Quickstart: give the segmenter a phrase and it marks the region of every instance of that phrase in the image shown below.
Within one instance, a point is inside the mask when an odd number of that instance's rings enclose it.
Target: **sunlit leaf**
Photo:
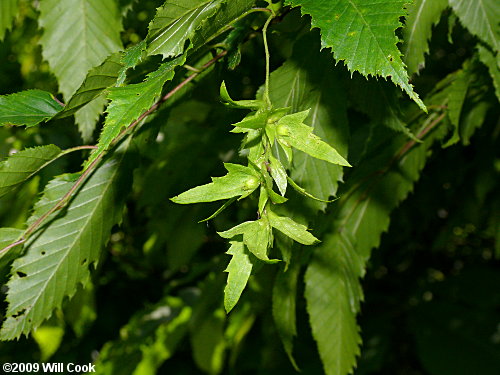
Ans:
[[[230,312],[238,301],[249,279],[253,265],[243,243],[244,242],[230,241],[231,246],[226,253],[232,256],[229,264],[225,270],[228,274],[227,283],[224,290],[224,305],[226,312]]]

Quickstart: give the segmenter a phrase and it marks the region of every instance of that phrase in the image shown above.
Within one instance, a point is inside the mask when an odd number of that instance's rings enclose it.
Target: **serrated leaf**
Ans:
[[[480,45],[478,45],[478,49],[480,60],[484,65],[486,65],[490,73],[497,98],[500,102],[500,64],[496,61],[495,57],[491,51]]]
[[[497,0],[449,0],[449,3],[458,17],[460,21],[472,34],[476,35],[490,46],[493,50],[498,52],[500,49],[500,25],[499,21],[500,17],[500,7]]]
[[[255,221],[248,221],[240,224],[226,231],[217,233],[222,237],[229,239],[239,235],[243,235],[243,242],[247,247],[251,253],[261,260],[270,263],[276,262],[279,260],[270,260],[267,255],[268,250],[273,242],[271,227],[268,220],[264,217]]]
[[[56,145],[47,145],[39,147],[30,148],[20,151],[12,155],[0,163],[0,198],[27,180],[34,175],[40,170],[55,159],[61,154],[61,150]]]
[[[228,172],[225,176],[212,178],[213,182],[193,188],[171,199],[175,203],[182,204],[186,204],[216,201],[240,196],[243,198],[251,194],[260,184],[259,177],[251,167],[247,167],[237,164],[225,163],[224,165]]]
[[[163,86],[166,82],[174,77],[174,71],[177,66],[184,63],[186,56],[181,56],[177,58],[162,64],[157,70],[149,74],[145,81],[137,84],[132,84],[121,87],[113,87],[109,89],[108,99],[110,100],[107,110],[108,114],[97,145],[97,149],[93,151],[86,163],[87,166],[103,152],[107,150],[113,141],[120,133],[123,128],[128,126],[136,120],[158,100],[161,94]]]
[[[347,148],[349,133],[347,114],[347,105],[344,84],[342,74],[346,69],[333,66],[330,54],[326,51],[320,52],[320,38],[317,32],[313,32],[302,37],[295,42],[293,53],[290,59],[286,63],[271,74],[270,87],[270,94],[272,103],[277,106],[291,106],[292,112],[298,112],[311,108],[310,114],[304,122],[313,128],[315,133],[326,142],[333,145],[343,157],[347,157]],[[342,180],[343,168],[315,158],[305,153],[296,152],[294,156],[294,162],[290,172],[293,179],[297,181],[314,196],[322,200],[326,200],[337,193],[338,181]],[[318,211],[326,209],[326,203],[314,202],[306,202]]]
[[[59,88],[67,101],[84,80],[89,70],[103,62],[106,57],[122,48],[120,34],[122,30],[121,15],[115,0],[104,0],[100,1],[86,0],[66,0],[62,2],[58,0],[45,0],[40,3],[40,12],[39,23],[43,30],[43,35],[40,40],[44,59],[47,60],[59,83]]]
[[[394,32],[401,26],[399,19],[405,15],[406,0],[389,0],[381,2],[376,0],[286,0],[285,5],[300,6],[303,14],[309,14],[312,18],[312,26],[320,29],[322,36],[322,48],[331,47],[336,61],[344,60],[350,72],[358,71],[365,76],[372,75],[386,77],[390,77],[393,83],[399,86],[418,104],[421,109],[426,110],[425,106],[409,82],[409,78],[397,47],[398,39]]]
[[[366,264],[369,258],[371,249],[379,245],[381,235],[389,226],[391,212],[411,191],[425,164],[429,148],[436,139],[443,136],[444,132],[434,132],[422,143],[415,146],[395,164],[394,157],[406,143],[405,137],[393,137],[389,131],[379,137],[371,146],[366,157],[346,184],[346,190],[329,216],[333,224],[322,243],[315,251],[305,275],[307,308],[309,313],[313,335],[318,344],[319,352],[327,375],[344,375],[352,372],[359,354],[361,339],[356,321],[356,315],[359,311],[362,294],[360,278],[364,276]],[[392,166],[380,175],[381,165]]]
[[[232,256],[229,264],[225,270],[228,274],[227,283],[224,289],[224,306],[227,313],[229,313],[237,303],[249,279],[253,265],[248,254],[243,242],[234,241],[230,241],[231,246],[226,253]]]
[[[64,109],[54,118],[63,118],[72,115],[84,106],[86,105],[102,94],[104,90],[116,84],[120,73],[126,66],[122,61],[123,57],[123,53],[116,53],[111,55],[100,65],[90,70],[87,75],[84,81],[65,106]]]
[[[309,114],[309,110],[300,112],[285,116],[280,119],[277,124],[277,135],[278,139],[286,144],[288,144],[301,151],[302,151],[315,158],[326,161],[333,164],[344,166],[351,166],[336,150],[313,133],[313,128],[303,123]]]
[[[226,0],[168,0],[162,7],[158,8],[155,16],[149,25],[149,30],[147,38],[148,44],[148,55],[162,54],[164,58],[177,56],[184,52],[185,42],[193,38],[197,29],[201,27],[217,10]]]
[[[64,108],[58,103],[50,93],[39,90],[27,90],[16,93],[10,95],[0,96],[0,126],[5,125],[25,125],[28,127],[34,126],[51,118]]]
[[[10,30],[15,17],[18,11],[18,4],[19,0],[2,0],[0,3],[0,41],[2,41],[4,37],[7,30]]]
[[[97,123],[102,113],[107,102],[106,98],[103,96],[99,96],[86,105],[78,110],[75,114],[75,121],[78,126],[79,131],[84,142],[87,143],[91,142],[93,133],[94,133]]]
[[[121,86],[125,82],[126,78],[126,74],[128,69],[133,68],[141,61],[146,50],[147,45],[144,40],[128,48],[123,52],[121,59],[123,66],[120,70],[116,85]]]
[[[279,216],[272,212],[273,211],[268,211],[269,222],[272,227],[278,230],[295,241],[305,245],[312,245],[321,242],[307,230],[307,227],[294,221],[294,220],[289,217],[283,216]]]
[[[112,227],[119,222],[122,214],[124,196],[129,189],[131,168],[127,169],[127,173],[123,172],[124,152],[117,152],[113,159],[99,167],[91,176],[74,197],[64,211],[58,211],[51,215],[51,219],[32,236],[25,245],[25,255],[15,260],[12,267],[12,276],[7,284],[9,288],[7,297],[8,305],[6,317],[0,332],[1,340],[12,340],[30,332],[51,316],[54,309],[59,308],[66,297],[72,297],[76,291],[79,284],[85,284],[90,278],[89,266],[98,262],[102,247],[106,244]],[[74,175],[64,175],[49,182],[40,201],[35,205],[34,212],[28,223],[32,223],[54,206],[74,184]],[[127,144],[123,144],[121,151],[126,150]]]
[[[403,31],[403,44],[402,49],[404,62],[410,75],[420,71],[425,65],[425,55],[429,53],[429,47],[428,43],[432,34],[432,27],[438,23],[444,10],[448,7],[448,0],[415,0],[409,7]]]

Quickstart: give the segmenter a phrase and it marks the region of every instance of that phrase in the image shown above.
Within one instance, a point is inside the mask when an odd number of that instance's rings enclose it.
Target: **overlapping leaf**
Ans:
[[[490,73],[497,98],[500,102],[500,64],[498,64],[495,58],[494,54],[484,47],[482,46],[478,46],[479,56],[482,63],[486,65]]]
[[[461,22],[472,34],[476,35],[490,46],[496,52],[500,51],[500,25],[499,21],[500,17],[500,8],[497,0],[449,0],[449,3]]]
[[[311,325],[327,375],[344,375],[352,371],[359,353],[361,340],[355,318],[360,308],[360,302],[363,297],[359,279],[364,276],[364,270],[372,248],[379,246],[381,234],[388,228],[391,211],[404,199],[412,189],[425,163],[428,148],[441,133],[435,133],[422,144],[416,146],[401,159],[395,162],[394,157],[405,143],[405,139],[400,137],[395,139],[387,132],[385,142],[378,141],[376,146],[372,148],[363,163],[358,166],[358,172],[352,176],[341,199],[337,203],[331,217],[333,224],[329,234],[323,238],[323,242],[316,250],[306,272],[306,296]],[[381,165],[388,165],[389,169],[385,173],[379,174]]]
[[[59,83],[59,88],[67,101],[84,80],[89,70],[103,62],[106,57],[122,48],[120,33],[122,29],[120,12],[115,0],[104,0],[100,1],[88,0],[67,0],[62,2],[57,0],[45,0],[40,3],[40,15],[39,22],[44,31],[41,40],[43,56],[47,60]]]
[[[162,54],[164,58],[176,56],[180,54],[184,51],[185,43],[193,37],[197,29],[201,27],[221,6],[227,0],[168,0],[162,7],[158,8],[157,13],[155,17],[149,26],[148,41],[148,55]]]
[[[26,149],[18,152],[9,157],[0,163],[0,198],[15,188],[38,172],[41,169],[60,155],[61,151],[56,145],[46,145],[38,147]]]
[[[25,125],[28,127],[34,126],[53,117],[64,108],[54,98],[50,93],[39,90],[28,90],[4,96],[0,96],[0,125]]]
[[[319,36],[313,34],[301,38],[295,44],[293,55],[284,65],[276,70],[271,74],[270,89],[271,102],[278,107],[291,107],[291,111],[296,112],[311,109],[309,115],[304,122],[311,127],[318,136],[329,144],[333,145],[344,158],[347,156],[347,145],[348,135],[346,99],[344,86],[338,70],[334,68],[329,55],[325,52],[320,53]],[[343,172],[342,167],[317,159],[305,153],[298,152],[294,157],[293,167],[291,171],[291,177],[303,186],[308,192],[317,197],[324,200],[336,194],[338,182],[342,179]],[[307,202],[316,208],[323,210],[327,204],[323,202]]]
[[[0,278],[7,273],[7,265],[11,262],[21,254],[22,248],[21,246],[16,246],[16,247],[5,250],[4,249],[22,237],[24,231],[16,228],[0,228]]]
[[[335,58],[339,60],[345,60],[347,67],[351,72],[358,71],[365,76],[374,75],[385,77],[390,77],[393,82],[400,87],[424,110],[425,106],[408,81],[408,76],[401,58],[401,54],[397,47],[398,39],[395,34],[395,30],[401,26],[399,19],[405,15],[405,0],[389,0],[381,2],[376,0],[286,0],[285,3],[294,6],[301,6],[302,13],[312,15],[312,26],[320,29],[322,36],[322,47],[331,47]]]
[[[16,15],[18,11],[18,4],[19,0],[2,0],[0,3],[0,41],[2,41],[5,35],[6,31],[10,29]]]
[[[228,273],[228,277],[226,286],[224,290],[224,306],[227,313],[231,311],[238,301],[243,291],[246,286],[252,270],[253,265],[243,242],[231,241],[231,246],[227,252],[232,257],[225,271]]]
[[[7,317],[0,332],[1,339],[8,340],[15,339],[37,327],[46,319],[50,317],[54,309],[60,307],[65,297],[70,297],[76,292],[78,284],[85,284],[90,277],[89,266],[97,262],[102,248],[107,241],[112,227],[120,221],[123,207],[122,203],[124,195],[129,189],[129,178],[131,171],[123,172],[124,153],[117,152],[116,156],[96,170],[71,201],[67,209],[52,214],[51,220],[27,241],[25,255],[14,262],[12,270],[12,276],[9,282]],[[74,184],[74,176],[66,175],[52,180],[45,189],[43,197],[36,205],[30,223],[34,222],[56,204]]]
[[[448,0],[417,0],[410,5],[403,32],[403,46],[402,48],[404,61],[410,74],[417,72],[425,66],[425,56],[429,51],[429,47],[428,43],[432,34],[432,27],[438,23],[444,10],[448,5]]]
[[[160,96],[163,87],[166,81],[171,80],[174,75],[174,69],[185,61],[185,56],[182,56],[161,65],[159,69],[149,74],[145,81],[137,84],[132,84],[121,87],[114,87],[109,89],[108,99],[111,101],[107,109],[108,114],[96,149],[91,155],[87,163],[88,166],[98,155],[107,150],[111,143],[118,135],[123,128],[129,125],[140,117],[145,111],[149,109]]]

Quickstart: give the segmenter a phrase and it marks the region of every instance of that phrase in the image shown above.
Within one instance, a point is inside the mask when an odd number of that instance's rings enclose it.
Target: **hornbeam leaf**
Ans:
[[[476,35],[490,46],[496,52],[500,51],[500,8],[497,0],[449,0],[449,3],[458,17],[460,21],[472,34]]]
[[[388,131],[369,147],[368,155],[359,165],[357,171],[346,184],[346,190],[330,214],[332,226],[320,246],[316,248],[305,275],[306,288],[305,293],[312,331],[327,375],[344,375],[352,372],[359,354],[361,339],[356,321],[356,315],[360,309],[360,302],[363,296],[359,278],[364,276],[366,264],[369,258],[371,249],[379,245],[382,232],[388,229],[391,212],[411,191],[425,164],[429,148],[437,138],[444,136],[442,131],[437,131],[429,135],[424,142],[416,145],[394,164],[394,156],[407,142],[403,136],[395,137]],[[380,165],[388,165],[393,166],[380,175]]]
[[[343,75],[347,76],[346,71],[343,67],[333,66],[330,54],[326,51],[320,52],[320,38],[319,33],[313,32],[302,37],[295,42],[292,56],[287,60],[283,66],[272,72],[270,83],[270,94],[272,103],[276,106],[291,107],[291,112],[299,112],[310,108],[311,110],[305,121],[321,139],[330,144],[334,144],[339,153],[345,158],[347,154],[349,131],[347,115],[347,98],[345,94],[344,79]],[[315,158],[303,152],[296,152],[294,156],[294,162],[290,172],[293,179],[299,183],[314,196],[324,201],[337,193],[338,181],[342,180],[343,168],[339,166]],[[326,203],[309,201],[306,204],[317,210],[322,210],[326,209]]]
[[[323,141],[317,136],[313,134],[313,128],[305,124],[304,121],[309,115],[309,110],[285,116],[280,119],[277,124],[277,139],[286,145],[290,145],[299,150],[302,151],[315,158],[326,161],[333,164],[344,166],[351,166],[337,151],[328,144]]]
[[[253,168],[231,163],[225,163],[224,165],[228,172],[225,176],[212,178],[213,182],[193,188],[171,199],[175,203],[182,204],[186,204],[217,201],[218,200],[228,199],[241,196],[243,198],[251,194],[260,184],[260,180],[258,175]]]
[[[231,246],[226,253],[233,256],[225,271],[228,273],[227,283],[224,289],[224,306],[227,313],[231,311],[238,301],[249,279],[253,265],[243,243],[244,242],[230,241]]]
[[[12,276],[7,284],[9,289],[7,297],[8,305],[5,321],[0,332],[0,338],[4,340],[12,340],[30,332],[51,316],[54,309],[60,308],[65,297],[72,297],[76,291],[79,284],[85,285],[90,276],[89,266],[98,262],[101,250],[108,240],[112,227],[120,221],[122,213],[124,196],[129,189],[131,168],[122,168],[125,157],[127,142],[122,145],[113,158],[98,168],[76,194],[64,211],[58,211],[50,216],[47,224],[39,229],[28,241],[25,246],[25,255],[15,260],[12,267]],[[40,201],[35,205],[34,212],[28,223],[33,223],[57,203],[74,185],[74,176],[64,175],[49,182]]]
[[[286,0],[285,4],[295,6],[301,6],[302,13],[312,15],[312,26],[320,29],[322,36],[322,47],[331,47],[336,61],[345,60],[348,69],[352,72],[357,71],[366,76],[373,75],[385,77],[390,77],[393,83],[401,87],[422,109],[426,110],[425,105],[414,91],[412,85],[408,83],[409,78],[401,58],[401,54],[397,47],[398,39],[394,31],[401,26],[399,19],[405,15],[406,0],[387,0],[382,2],[377,0]]]
[[[101,114],[102,113],[107,102],[106,98],[103,96],[99,96],[86,105],[78,110],[75,114],[75,121],[78,125],[78,129],[85,144],[86,143],[90,143],[92,140],[92,136],[97,124]]]
[[[25,231],[19,229],[13,228],[0,228],[0,277],[3,277],[7,270],[7,266],[22,253],[22,246],[16,246],[7,250],[1,250],[20,239]]]
[[[268,211],[269,221],[272,227],[276,229],[281,232],[295,241],[305,245],[312,245],[320,242],[318,239],[309,232],[308,233],[307,227],[303,225],[296,222],[289,217],[279,216],[272,212],[273,211]]]
[[[430,40],[432,33],[432,27],[436,25],[439,21],[442,13],[448,5],[448,0],[416,0],[409,6],[404,28],[403,33],[403,46],[402,48],[404,61],[410,74],[417,72],[425,66],[425,56],[429,51],[428,41]]]
[[[27,180],[34,175],[40,170],[55,159],[61,154],[61,150],[56,145],[47,145],[39,147],[30,148],[20,151],[12,155],[0,163],[0,198]]]
[[[64,108],[55,118],[63,118],[72,115],[80,109],[98,97],[106,89],[116,84],[120,71],[126,67],[122,61],[123,53],[116,53],[111,55],[100,65],[90,70],[87,75],[84,81],[68,102]]]
[[[19,0],[2,0],[0,3],[0,41],[2,41],[5,35],[5,32],[11,28],[13,22],[16,15],[18,11],[18,4]]]
[[[162,54],[164,58],[173,57],[183,53],[186,41],[192,39],[195,33],[221,6],[227,0],[167,0],[165,4],[157,10],[156,16],[149,25],[149,32],[147,37],[148,43],[148,55]]]
[[[495,57],[492,52],[480,45],[478,45],[479,56],[482,63],[486,65],[490,73],[498,100],[500,101],[500,64],[496,61]]]
[[[272,155],[269,156],[270,164],[271,176],[272,176],[282,196],[284,196],[286,192],[288,180],[287,182],[288,177],[285,169],[280,161]]]
[[[122,48],[120,33],[122,29],[121,20],[121,15],[115,0],[103,0],[99,1],[89,0],[45,0],[40,3],[40,15],[39,19],[40,25],[44,30],[41,40],[43,57],[47,60],[59,83],[60,90],[63,94],[65,99],[69,100],[72,95],[78,88],[84,80],[89,69],[101,64],[106,57]]]
[[[174,69],[185,61],[185,54],[173,60],[162,64],[159,69],[149,74],[145,81],[137,84],[132,84],[121,87],[114,87],[109,89],[108,99],[111,101],[107,109],[107,117],[97,145],[97,149],[93,151],[86,164],[88,166],[98,155],[107,150],[112,142],[119,134],[122,128],[128,126],[134,121],[138,119],[145,111],[149,109],[160,96],[164,85],[166,81],[171,80],[174,76]]]
[[[50,93],[39,90],[28,90],[4,96],[0,96],[0,125],[25,125],[28,127],[34,126],[51,118],[63,109],[62,105],[56,101]]]
[[[259,259],[268,263],[274,263],[279,260],[270,260],[267,255],[268,250],[273,242],[272,230],[269,221],[264,217],[255,221],[250,221],[242,223],[226,231],[218,233],[221,237],[229,239],[239,235],[243,235],[243,242],[254,256],[255,255]]]

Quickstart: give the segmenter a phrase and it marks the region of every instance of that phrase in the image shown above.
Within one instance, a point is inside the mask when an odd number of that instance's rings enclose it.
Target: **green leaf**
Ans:
[[[85,285],[90,276],[89,266],[98,262],[101,250],[108,240],[111,228],[121,220],[124,196],[129,189],[131,169],[126,173],[122,173],[125,152],[118,152],[115,156],[96,170],[74,197],[66,209],[52,214],[47,224],[39,229],[26,243],[24,256],[15,260],[12,267],[12,276],[7,284],[9,289],[7,297],[8,305],[6,319],[0,332],[1,340],[12,340],[30,332],[51,316],[54,309],[59,308],[66,297],[72,297],[76,291],[79,284]],[[74,176],[64,175],[49,182],[40,201],[35,205],[34,212],[28,223],[33,223],[57,203],[74,185]],[[121,151],[126,148],[128,144],[123,144]]]
[[[325,203],[330,203],[336,200],[337,199],[329,200],[324,200],[314,196],[315,195],[310,194],[307,190],[298,185],[294,180],[289,177],[287,177],[287,179],[290,184],[298,193],[314,200]]]
[[[295,6],[301,6],[302,13],[312,15],[312,26],[320,29],[322,36],[322,47],[327,48],[331,47],[336,61],[345,60],[347,67],[351,72],[358,71],[365,76],[373,75],[391,78],[392,82],[400,87],[418,104],[421,109],[426,110],[425,106],[408,81],[408,76],[401,58],[401,54],[397,47],[398,39],[394,31],[401,26],[399,19],[405,15],[404,5],[408,2],[404,0],[389,0],[381,2],[376,0],[286,0],[285,4]]]
[[[4,39],[5,34],[7,30],[10,30],[15,17],[18,11],[18,4],[19,0],[2,0],[0,3],[0,42]]]
[[[240,224],[226,231],[218,233],[221,237],[229,239],[239,235],[243,235],[243,242],[254,256],[255,255],[259,259],[266,262],[271,263],[277,262],[279,260],[270,260],[267,255],[268,250],[273,242],[272,230],[269,221],[264,217],[255,221],[248,221]]]
[[[349,133],[347,114],[347,99],[342,74],[346,69],[333,66],[330,54],[326,51],[320,52],[320,38],[317,32],[313,32],[302,37],[295,42],[292,57],[286,61],[284,65],[271,73],[270,90],[271,101],[274,105],[282,107],[291,106],[292,112],[299,112],[311,108],[311,112],[304,122],[313,128],[315,133],[327,143],[334,144],[339,153],[345,158],[347,154],[347,148]],[[338,181],[342,181],[343,167],[314,158],[306,153],[296,152],[294,156],[294,162],[290,172],[292,178],[300,183],[312,195],[322,200],[326,200],[337,193]],[[324,210],[327,205],[323,202],[306,202],[317,210]]]
[[[492,52],[480,45],[478,45],[478,49],[480,60],[484,65],[486,65],[490,73],[497,98],[500,102],[500,64],[496,61],[495,57]]]
[[[87,75],[84,81],[68,102],[64,108],[55,118],[63,118],[72,115],[102,94],[104,90],[116,84],[121,70],[125,69],[125,65],[122,61],[123,57],[123,53],[116,53],[111,55],[100,65],[90,70]]]
[[[222,101],[226,106],[234,108],[249,109],[256,110],[261,108],[264,106],[264,102],[261,100],[242,100],[236,101],[231,98],[228,92],[225,82],[223,81],[220,88],[220,96]]]
[[[298,277],[300,273],[300,262],[294,261],[286,271],[280,270],[277,275],[273,286],[272,303],[272,311],[275,324],[286,352],[294,368],[299,371],[298,367],[293,357],[293,339],[297,336],[296,321],[296,305]]]
[[[108,99],[110,100],[107,110],[107,117],[97,145],[97,149],[93,151],[89,159],[86,164],[87,166],[103,152],[107,150],[113,141],[120,133],[123,128],[128,126],[135,121],[159,99],[163,87],[166,82],[174,77],[174,69],[185,61],[185,56],[181,56],[171,61],[164,63],[155,71],[149,74],[145,81],[137,84],[132,84],[122,87],[114,87],[109,89]]]
[[[211,374],[220,374],[224,368],[225,362],[226,336],[225,338],[226,315],[223,309],[219,308],[214,311],[207,312],[202,321],[197,324],[191,331],[191,343],[193,356],[196,364],[204,373]]]
[[[299,150],[302,151],[315,158],[326,161],[333,164],[344,166],[351,166],[336,150],[326,143],[322,141],[319,137],[313,134],[313,128],[305,124],[304,125],[304,120],[308,117],[310,110],[300,112],[285,116],[280,119],[277,124],[277,134],[278,140],[286,145],[290,145]]]
[[[223,164],[229,173],[222,177],[217,177],[213,178],[211,183],[193,188],[171,199],[174,203],[183,204],[187,204],[205,202],[209,202],[241,196],[243,198],[251,194],[260,184],[260,180],[253,168],[230,163]]]
[[[289,217],[279,216],[272,212],[273,211],[268,211],[269,221],[272,227],[278,230],[295,241],[305,245],[312,245],[320,242],[318,239],[309,232],[308,233],[307,227],[303,225],[296,222]]]
[[[101,114],[102,113],[107,102],[106,98],[103,96],[99,96],[86,105],[78,110],[75,114],[75,122],[77,123],[79,131],[84,142],[84,143],[88,143],[92,141],[92,136],[95,130],[96,126]]]
[[[418,72],[425,66],[425,54],[429,54],[429,47],[428,43],[432,34],[432,27],[436,25],[439,21],[443,12],[448,5],[448,0],[415,0],[409,7],[403,31],[403,45],[402,49],[404,61],[410,74]]]
[[[352,372],[359,354],[361,339],[356,321],[356,315],[360,309],[360,302],[363,296],[359,278],[364,276],[366,264],[369,258],[371,249],[379,245],[381,235],[389,226],[391,212],[411,191],[425,164],[429,148],[437,138],[443,136],[444,131],[432,132],[424,142],[416,145],[394,164],[394,157],[407,142],[404,137],[395,137],[386,130],[368,150],[368,155],[358,167],[356,171],[346,183],[345,190],[329,217],[332,223],[329,234],[324,236],[322,244],[315,250],[305,275],[307,308],[309,313],[313,335],[318,344],[319,352],[327,375],[344,375]],[[380,173],[384,165],[392,167]]]
[[[97,372],[104,375],[129,374],[157,374],[160,366],[173,355],[177,347],[188,332],[189,322],[192,316],[192,307],[178,297],[166,297],[157,303],[137,312],[127,324],[120,329],[120,338],[106,343],[100,351],[99,357],[95,365]]]
[[[231,246],[227,252],[227,254],[232,255],[231,260],[225,271],[228,273],[227,283],[224,289],[224,306],[227,313],[229,313],[237,303],[249,279],[253,265],[243,242],[234,241],[230,241]]]
[[[271,174],[282,196],[285,196],[288,181],[287,180],[288,177],[285,169],[280,161],[272,155],[269,156],[270,163],[269,167],[271,171]]]
[[[64,108],[58,103],[50,93],[39,90],[28,90],[4,96],[0,96],[0,125],[25,125],[28,127],[34,126],[51,118]]]
[[[156,15],[149,25],[149,32],[147,37],[148,45],[148,55],[162,54],[164,58],[177,56],[184,52],[185,42],[193,38],[195,33],[221,6],[225,0],[167,0],[163,6],[157,9]]]
[[[45,60],[47,60],[59,83],[60,90],[63,94],[65,99],[69,99],[82,83],[90,69],[102,63],[106,57],[122,48],[120,34],[122,30],[121,15],[115,0],[103,0],[98,2],[91,0],[67,0],[63,2],[56,0],[45,0],[40,3],[40,11],[39,24],[44,30],[43,35],[40,42],[43,48],[42,52]]]
[[[61,154],[61,150],[56,145],[46,145],[41,147],[30,148],[20,151],[12,155],[0,163],[0,198],[33,176],[44,167],[55,159]]]
[[[0,278],[7,273],[7,266],[22,253],[22,246],[16,246],[7,250],[2,250],[21,238],[24,232],[24,231],[19,229],[13,228],[0,228]]]
[[[476,35],[490,46],[493,50],[498,52],[500,49],[500,25],[499,21],[500,17],[500,9],[497,0],[449,0],[449,3],[458,17],[460,21],[472,34]]]

